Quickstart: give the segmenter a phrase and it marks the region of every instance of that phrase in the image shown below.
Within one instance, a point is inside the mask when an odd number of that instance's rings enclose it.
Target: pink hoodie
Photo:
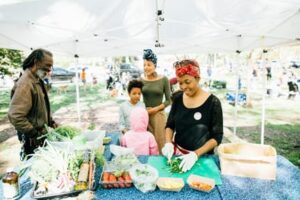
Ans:
[[[152,133],[148,132],[147,129],[149,118],[148,114],[145,108],[137,107],[131,111],[130,120],[130,130],[127,132],[125,134],[121,139],[121,146],[132,148],[133,148],[136,155],[158,155],[159,153],[156,141]]]

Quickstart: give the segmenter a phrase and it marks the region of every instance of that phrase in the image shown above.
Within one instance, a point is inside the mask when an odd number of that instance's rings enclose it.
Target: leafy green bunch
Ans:
[[[171,159],[171,161],[167,162],[167,164],[169,167],[169,172],[174,173],[183,173],[182,169],[180,168],[180,164],[182,160],[183,159],[177,158],[173,158],[175,159]]]

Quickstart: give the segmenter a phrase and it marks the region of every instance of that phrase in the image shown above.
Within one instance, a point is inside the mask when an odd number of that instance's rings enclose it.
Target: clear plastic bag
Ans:
[[[134,153],[134,149],[130,148],[127,148],[116,145],[110,145],[110,149],[111,153],[115,155],[116,157],[119,156]]]
[[[156,187],[156,182],[159,177],[158,171],[154,168],[151,166],[147,164],[140,164],[133,166],[129,171],[129,173],[133,181],[134,185],[136,188],[144,193],[154,191]]]
[[[140,163],[134,153],[134,150],[130,148],[126,148],[115,145],[110,145],[110,148],[111,152],[116,156],[106,165],[108,165],[107,167],[114,171],[123,170],[128,170],[133,166]]]

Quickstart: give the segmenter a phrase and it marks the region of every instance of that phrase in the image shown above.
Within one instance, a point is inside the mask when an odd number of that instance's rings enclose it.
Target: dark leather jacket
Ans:
[[[39,135],[38,131],[43,129],[45,124],[51,127],[51,121],[50,106],[48,96],[44,86],[43,82],[30,71],[30,69],[26,69],[15,85],[15,90],[11,100],[8,113],[8,117],[10,121],[18,132],[20,132],[29,138],[36,137]]]

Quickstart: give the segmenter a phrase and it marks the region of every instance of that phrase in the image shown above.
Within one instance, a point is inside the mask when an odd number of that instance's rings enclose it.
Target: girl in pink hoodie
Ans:
[[[148,113],[145,108],[139,107],[138,107],[131,111],[130,118],[130,130],[123,135],[121,139],[121,146],[131,148],[133,148],[136,155],[158,155],[159,153],[156,141],[152,133],[148,132],[147,130],[149,118]]]

